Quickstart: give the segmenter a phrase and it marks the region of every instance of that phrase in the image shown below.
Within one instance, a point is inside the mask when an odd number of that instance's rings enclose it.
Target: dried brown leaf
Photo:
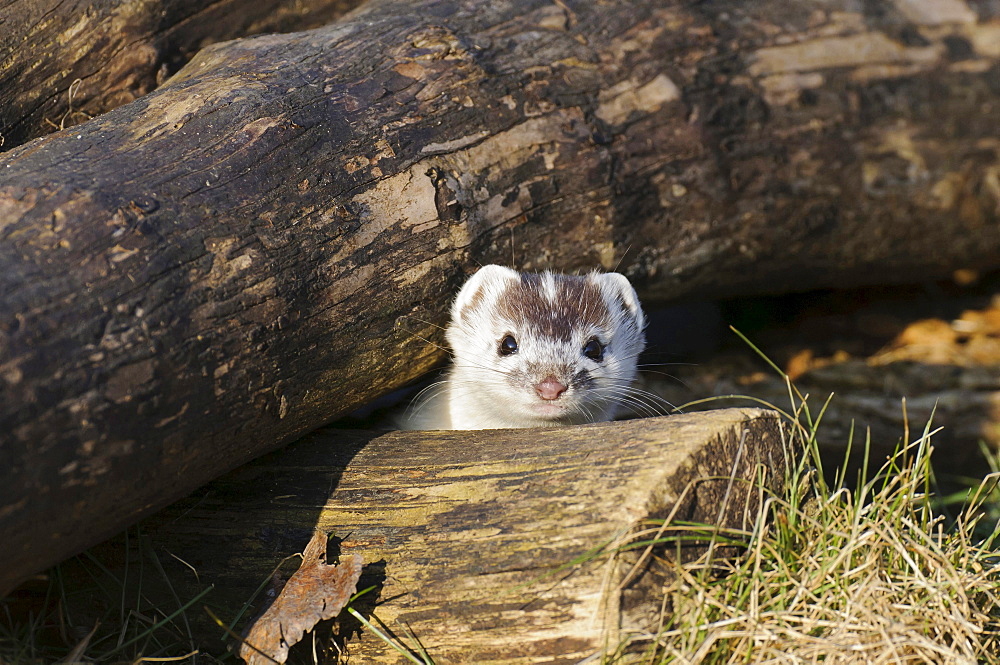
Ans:
[[[266,665],[285,662],[290,647],[296,643],[321,620],[328,619],[338,615],[355,591],[362,567],[361,555],[343,557],[339,565],[326,565],[327,534],[317,531],[302,553],[303,560],[299,568],[290,578],[274,602],[249,628],[239,652],[240,657],[249,665]]]

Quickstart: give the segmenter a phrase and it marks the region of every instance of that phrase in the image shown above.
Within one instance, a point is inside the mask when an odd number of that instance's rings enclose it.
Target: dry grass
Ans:
[[[908,431],[894,455],[873,475],[865,468],[849,490],[841,468],[832,487],[824,481],[816,438],[823,412],[813,419],[807,400],[788,384],[795,409],[785,413],[787,445],[797,463],[787,469],[785,493],[762,501],[753,533],[713,531],[705,526],[704,536],[713,544],[739,542],[746,553],[736,560],[717,557],[713,546],[697,561],[685,565],[664,561],[678,579],[665,593],[667,611],[657,635],[632,635],[606,663],[878,663],[1000,663],[1000,556],[994,551],[999,526],[983,523],[996,496],[998,473],[993,473],[965,496],[957,514],[950,513],[944,503],[935,499],[930,425],[911,441]]]

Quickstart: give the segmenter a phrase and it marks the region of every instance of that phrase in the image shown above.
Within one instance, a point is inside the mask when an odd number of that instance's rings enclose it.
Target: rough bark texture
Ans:
[[[309,32],[248,39],[208,48],[156,92],[86,123],[9,151],[0,158],[0,469],[0,537],[6,569],[38,569],[104,537],[222,473],[420,375],[443,356],[420,338],[438,340],[449,295],[477,263],[514,261],[522,268],[613,268],[629,247],[623,267],[645,297],[743,293],[914,278],[1000,262],[1000,140],[996,138],[1000,29],[992,4],[946,1],[847,2],[555,3],[545,0],[480,3],[428,0],[421,3],[374,1],[337,25]]]
[[[386,434],[323,430],[220,479],[142,524],[146,550],[155,552],[170,574],[173,593],[163,589],[165,607],[215,585],[207,600],[222,619],[229,622],[284,558],[302,550],[315,527],[333,532],[340,555],[361,554],[366,565],[358,589],[377,586],[357,607],[371,612],[397,636],[412,631],[437,663],[577,663],[608,645],[613,651],[624,632],[655,630],[660,617],[666,571],[657,561],[673,548],[661,547],[629,576],[643,549],[613,557],[605,551],[635,539],[650,539],[649,529],[673,512],[674,519],[751,530],[762,493],[780,491],[785,459],[776,416],[768,411],[731,409],[699,414],[560,429]],[[348,640],[349,662],[388,663],[407,662],[367,630]],[[221,649],[219,628],[205,616],[203,626],[193,625],[199,649]],[[587,552],[604,547],[604,552],[583,563],[570,564]],[[143,594],[158,594],[157,580],[145,579]],[[261,596],[246,617],[252,617],[265,601]],[[324,649],[330,633],[321,630],[318,642]],[[693,543],[684,551],[691,556],[702,550]],[[352,626],[344,624],[339,634],[349,636]]]
[[[80,122],[146,95],[188,61],[197,50],[211,43],[257,33],[302,30],[324,25],[358,4],[361,0],[95,0],[11,0],[0,4],[0,150],[9,149],[28,140]]]

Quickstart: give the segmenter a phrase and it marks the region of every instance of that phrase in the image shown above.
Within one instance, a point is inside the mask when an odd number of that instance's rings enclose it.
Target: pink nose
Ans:
[[[554,376],[550,375],[541,382],[534,386],[537,393],[542,400],[556,400],[562,393],[566,391],[567,387],[556,379]]]

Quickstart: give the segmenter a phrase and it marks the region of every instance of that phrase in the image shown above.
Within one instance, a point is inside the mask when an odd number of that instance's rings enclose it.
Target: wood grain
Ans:
[[[605,553],[571,566],[583,554],[629,542],[630,534],[671,513],[674,519],[750,529],[762,493],[780,491],[786,457],[774,412],[734,409],[697,414],[555,429],[460,432],[396,432],[383,435],[328,429],[308,436],[287,449],[239,469],[143,523],[141,529],[168,569],[179,597],[192,597],[209,583],[216,586],[208,600],[228,621],[283,558],[304,548],[314,527],[333,532],[339,553],[362,556],[366,565],[358,588],[378,587],[361,605],[399,636],[411,629],[438,663],[574,663],[600,650],[606,638],[615,644],[622,633],[653,629],[660,616],[665,570],[655,561],[672,550],[662,546],[620,592],[617,588],[640,554],[635,550],[616,556]],[[362,662],[400,663],[398,654],[365,630],[360,640],[348,638],[347,647]],[[218,628],[205,624],[203,645],[217,644]],[[198,581],[174,557],[178,557],[198,571]],[[147,580],[143,593],[153,593]]]
[[[359,4],[361,0],[141,0],[13,0],[0,4],[0,150],[8,150],[27,141],[79,123],[130,102],[154,90],[208,44],[259,33],[303,30],[323,26]]]

